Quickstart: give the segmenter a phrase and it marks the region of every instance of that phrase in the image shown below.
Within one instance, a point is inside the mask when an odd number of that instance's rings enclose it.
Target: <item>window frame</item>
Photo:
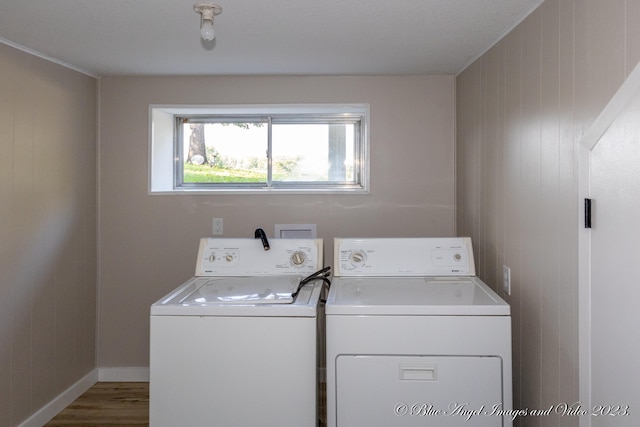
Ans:
[[[266,104],[264,105],[218,105],[200,106],[150,105],[150,131],[149,194],[212,194],[216,193],[231,194],[266,194],[273,193],[296,194],[333,193],[338,194],[351,193],[369,193],[369,104],[293,104],[282,105]],[[258,122],[266,120],[269,126],[267,148],[268,175],[266,183],[182,183],[184,161],[182,136],[180,132],[179,120],[184,118],[199,121],[206,121],[209,117],[221,122],[234,121]],[[271,129],[272,124],[315,123],[359,123],[354,144],[354,181],[274,181],[273,176]],[[170,127],[171,135],[166,135]],[[171,174],[170,180],[166,175]]]

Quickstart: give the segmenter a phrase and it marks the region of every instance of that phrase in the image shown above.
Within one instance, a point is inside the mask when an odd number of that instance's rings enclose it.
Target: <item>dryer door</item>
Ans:
[[[336,361],[336,402],[338,427],[375,425],[398,426],[415,426],[436,425],[440,427],[466,427],[471,426],[494,427],[503,426],[503,417],[497,412],[502,409],[502,365],[500,357],[456,356],[340,355]]]

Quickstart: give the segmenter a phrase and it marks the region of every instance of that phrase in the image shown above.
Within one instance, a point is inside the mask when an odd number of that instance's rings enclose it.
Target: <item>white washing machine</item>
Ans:
[[[322,269],[322,239],[270,239],[270,250],[265,250],[260,240],[250,239],[203,238],[200,243],[195,276],[152,305],[150,311],[150,425],[154,427],[269,426],[289,427],[317,426],[317,332],[318,308],[323,280],[314,280],[298,289],[300,280]]]
[[[475,275],[473,252],[470,238],[390,238],[386,239],[336,239],[334,243],[334,275],[326,306],[327,386],[327,417],[329,427],[392,426],[512,426],[512,390],[511,325],[510,306]]]

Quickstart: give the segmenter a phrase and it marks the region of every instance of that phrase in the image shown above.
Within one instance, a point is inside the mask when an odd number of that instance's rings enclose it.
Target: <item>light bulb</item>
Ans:
[[[200,32],[201,36],[203,40],[210,41],[214,39],[215,35],[213,25],[213,21],[209,20],[203,20]]]

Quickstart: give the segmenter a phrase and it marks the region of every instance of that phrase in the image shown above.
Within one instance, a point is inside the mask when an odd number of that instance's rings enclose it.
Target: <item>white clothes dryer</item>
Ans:
[[[150,311],[150,427],[266,426],[315,427],[318,422],[317,366],[318,308],[322,287],[322,280],[313,281],[298,289],[301,280],[322,268],[322,239],[270,239],[270,250],[265,250],[259,240],[249,239],[203,238],[200,243],[195,276],[152,305]]]
[[[327,389],[328,426],[333,427],[388,426],[512,426],[512,392],[511,322],[509,305],[475,275],[473,252],[470,238],[389,238],[385,239],[336,239],[334,243],[334,276],[326,305]]]

